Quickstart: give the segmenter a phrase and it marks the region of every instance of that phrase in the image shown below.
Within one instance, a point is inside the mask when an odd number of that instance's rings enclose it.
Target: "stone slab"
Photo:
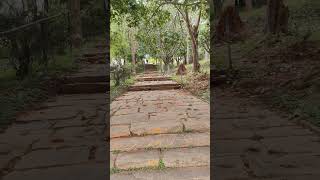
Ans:
[[[116,160],[116,168],[121,169],[133,169],[138,168],[153,167],[157,167],[159,164],[160,157],[160,153],[159,150],[149,150],[147,151],[143,151],[124,153],[119,153]]]
[[[162,158],[165,166],[170,168],[177,167],[189,167],[206,166],[210,166],[210,148],[208,147],[196,147],[194,148],[181,148],[165,150],[162,151]]]
[[[91,179],[98,180],[106,180],[109,176],[106,165],[102,163],[93,163],[91,164],[86,164],[70,166],[59,167],[55,167],[46,169],[37,169],[25,171],[14,171],[4,177],[3,180],[35,180],[39,179],[48,180],[87,180]]]
[[[129,125],[114,125],[116,126],[111,126],[110,129],[110,137],[113,138],[126,137],[130,136],[130,134]]]
[[[156,170],[142,171],[138,171],[126,173],[122,173],[116,174],[111,175],[111,180],[210,180],[210,168],[208,167],[193,167],[191,168],[181,168],[169,169],[160,171]]]
[[[44,150],[32,151],[32,152],[22,157],[21,161],[15,166],[15,169],[20,170],[31,169],[45,167],[59,166],[68,165],[86,162],[88,161],[89,153],[89,148],[83,147],[81,148],[76,148],[60,149],[54,150],[56,149]]]
[[[178,121],[167,120],[165,121],[152,121],[140,122],[132,123],[131,126],[130,130],[132,133],[132,134],[140,136],[145,135],[155,134],[174,133],[179,133],[183,132],[183,125],[182,123]]]
[[[208,133],[188,133],[186,134],[164,134],[148,136],[138,137],[123,138],[111,139],[110,144],[110,150],[113,151],[131,151],[148,148],[148,149],[153,148],[169,148],[186,147],[209,146],[210,144],[210,134]]]

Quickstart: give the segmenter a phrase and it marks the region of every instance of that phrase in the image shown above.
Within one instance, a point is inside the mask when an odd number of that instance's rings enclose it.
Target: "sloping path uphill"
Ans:
[[[106,98],[107,82],[107,71],[105,63],[106,52],[104,45],[97,45],[97,47],[84,54],[84,58],[80,62],[80,68],[79,72],[66,77],[62,82],[58,89],[58,95],[43,103],[39,108],[32,111],[21,113],[16,119],[13,125],[0,135],[0,170],[1,174],[0,179],[5,180],[34,180],[38,179],[49,180],[60,180],[64,179],[73,180],[105,180],[108,175],[106,166],[107,160],[105,108],[108,101]]]
[[[138,82],[129,88],[129,91],[115,100],[111,103],[110,142],[110,171],[112,180],[210,180],[210,108],[209,104],[193,96],[189,93],[179,89],[180,86],[168,77],[161,76],[150,68],[146,73],[137,77]]]

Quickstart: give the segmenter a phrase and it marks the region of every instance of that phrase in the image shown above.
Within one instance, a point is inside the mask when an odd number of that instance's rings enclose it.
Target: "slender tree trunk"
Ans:
[[[240,4],[239,0],[235,0],[234,4],[235,3],[234,5],[235,9],[237,15],[239,15],[240,5]]]
[[[289,10],[288,7],[284,5],[283,0],[268,0],[267,10],[266,14],[267,18],[266,25],[266,32],[275,34],[281,32],[287,33],[288,29]]]
[[[197,38],[195,34],[191,34],[192,38],[192,52],[193,66],[193,70],[194,72],[198,72],[199,70],[198,66],[199,60],[198,47]]]
[[[252,0],[246,0],[245,2],[246,10],[249,11],[252,9],[253,5],[253,4]]]
[[[71,32],[72,39],[72,44],[74,48],[79,49],[81,48],[82,38],[81,18],[80,11],[80,0],[70,0],[71,21],[72,33]]]
[[[222,3],[221,2],[220,0],[209,0],[210,10],[210,17],[209,15],[210,21],[210,69],[213,69],[214,61],[213,56],[214,58],[213,51],[214,43],[214,39],[215,33],[214,35],[216,24],[215,26],[215,22],[217,22],[220,15],[221,11],[221,4],[220,7],[219,12],[219,14],[217,14],[215,7]],[[216,18],[217,20],[215,20]]]
[[[220,0],[209,0],[210,2],[209,1],[210,7],[210,11],[212,11],[215,18],[216,16],[217,20],[219,18],[222,11],[222,1]]]
[[[47,67],[48,63],[48,40],[49,36],[48,29],[48,22],[43,22],[45,23],[41,23],[41,27],[42,37],[43,41],[42,42],[43,49],[42,50],[42,58],[46,67]],[[49,4],[48,0],[44,0],[44,14],[43,12],[44,17],[48,17],[49,9]]]
[[[132,29],[130,29],[129,32],[130,48],[131,52],[131,60],[133,65],[137,64],[136,63],[136,57],[137,45],[138,47],[136,40],[134,38],[134,30]]]
[[[104,0],[104,5],[105,13],[106,17],[105,15],[106,21],[105,19],[106,25],[105,23],[106,27],[106,49],[107,53],[106,58],[106,63],[109,65],[107,66],[108,70],[106,71],[110,72],[110,65],[111,61],[110,60],[110,20],[111,16],[110,7],[110,0]],[[108,77],[107,81],[109,82],[110,80],[110,76],[106,76]]]

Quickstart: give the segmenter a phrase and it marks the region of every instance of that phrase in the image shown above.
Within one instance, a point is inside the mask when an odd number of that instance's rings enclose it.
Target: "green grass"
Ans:
[[[162,159],[160,159],[158,163],[158,166],[154,166],[137,168],[131,168],[124,170],[119,169],[115,167],[114,167],[110,169],[110,173],[111,175],[114,174],[124,172],[139,171],[157,170],[160,170],[161,171],[166,169],[166,167]]]
[[[249,34],[245,39],[244,42],[237,42],[232,45],[232,54],[235,64],[236,64],[237,59],[244,58],[250,59],[255,58],[263,58],[269,54],[275,53],[302,42],[304,36],[310,32],[311,32],[311,36],[306,40],[320,44],[320,0],[285,0],[285,4],[288,5],[290,14],[289,21],[289,34],[277,36],[267,36],[263,31],[265,23],[266,6],[248,11],[241,11],[240,14],[242,20],[247,23],[246,26],[248,30]],[[305,95],[304,97],[298,96],[299,92],[292,92],[291,90],[279,87],[276,91],[271,94],[266,101],[270,102],[277,107],[282,109],[292,114],[298,114],[313,122],[316,125],[320,126],[320,121],[319,90],[308,93],[309,89],[303,89]],[[215,50],[215,59],[214,64],[219,68],[224,68],[227,61],[226,52],[226,47],[220,47]],[[239,67],[238,68],[244,71],[246,67]],[[259,74],[259,72],[255,72],[255,73]],[[254,72],[253,70],[249,72]]]
[[[203,76],[209,76],[210,74],[210,61],[206,60],[201,60],[200,62],[199,60],[200,66],[200,73],[193,74],[195,73],[192,72],[193,66],[193,64],[190,64],[186,65],[187,71],[187,75],[182,76],[178,75],[175,74],[176,70],[172,76],[173,80],[177,81],[178,83],[182,84],[182,86],[188,90],[189,90],[196,96],[202,99],[207,102],[210,102],[210,86],[208,86],[208,88],[204,90],[195,90],[190,88],[196,85],[190,82],[198,81],[197,80],[197,79],[202,77]],[[206,83],[210,83],[210,78],[208,78],[208,82]]]
[[[159,160],[158,169],[161,170],[162,170],[166,169],[166,167],[162,159]]]
[[[48,95],[49,97],[47,86],[48,79],[52,77],[57,77],[65,73],[73,72],[77,67],[72,57],[72,53],[67,53],[64,55],[55,56],[50,62],[47,68],[37,63],[32,64],[31,72],[23,80],[19,80],[16,76],[16,71],[12,68],[6,69],[0,71],[0,127],[4,127],[13,121],[17,113],[27,108],[47,99]]]
[[[115,86],[115,81],[113,80],[110,81],[110,96],[112,102],[115,98],[117,98],[118,97],[126,91],[128,87],[134,83],[135,81],[134,77],[130,77],[132,78],[127,79],[118,86]]]

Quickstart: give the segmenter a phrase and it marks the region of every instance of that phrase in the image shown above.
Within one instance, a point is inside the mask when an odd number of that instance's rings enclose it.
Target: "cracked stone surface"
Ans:
[[[312,180],[320,177],[320,136],[310,130],[298,125],[293,121],[288,120],[286,116],[271,111],[264,108],[254,100],[246,97],[242,97],[237,93],[227,89],[222,89],[216,88],[214,95],[214,105],[212,108],[214,115],[212,119],[213,129],[213,164],[213,179],[225,180],[229,179],[264,180],[303,180],[308,179]]]
[[[139,171],[124,173],[115,174],[111,176],[111,180],[210,180],[210,168],[208,167],[192,167],[188,168],[181,168],[169,169],[160,171],[156,170],[143,171]]]
[[[0,180],[33,180],[37,179],[54,180],[62,179],[75,180],[86,180],[90,179],[101,180],[105,180],[109,175],[106,167],[108,151],[106,145],[106,121],[105,116],[106,112],[107,96],[105,93],[95,92],[85,92],[81,94],[60,94],[55,97],[51,97],[45,102],[39,105],[39,108],[29,111],[19,113],[15,122],[0,135]],[[107,72],[104,69],[103,65],[92,65],[85,65],[85,69],[80,69],[78,73],[72,76],[73,83],[78,83],[75,81],[95,81],[92,83],[100,83],[101,77],[106,77]],[[83,84],[79,83],[80,87]]]
[[[123,180],[166,179],[192,179],[205,180],[210,179],[210,174],[209,170],[210,164],[210,107],[208,103],[197,98],[184,90],[176,89],[177,86],[171,88],[167,85],[178,85],[176,82],[168,80],[158,80],[160,75],[153,73],[138,77],[138,81],[131,87],[141,87],[140,90],[135,89],[124,94],[114,100],[111,104],[111,108],[112,112],[111,116],[110,153],[114,157],[113,170],[130,170],[130,172],[116,172],[111,175],[111,179]],[[153,90],[146,90],[148,86],[152,86]],[[130,133],[126,133],[128,125]]]

